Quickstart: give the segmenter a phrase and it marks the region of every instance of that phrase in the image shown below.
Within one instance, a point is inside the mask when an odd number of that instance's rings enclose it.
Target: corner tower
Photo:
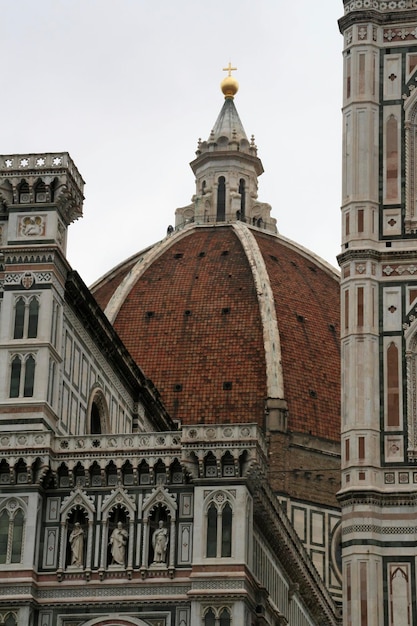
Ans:
[[[344,40],[342,235],[342,252],[338,259],[341,268],[342,340],[342,485],[339,497],[342,507],[343,535],[344,625],[367,626],[406,626],[416,623],[417,615],[415,598],[417,545],[415,529],[417,485],[417,397],[416,388],[417,356],[417,226],[416,212],[417,60],[417,11],[415,2],[372,0],[344,0],[345,15],[338,21]]]
[[[249,142],[233,100],[239,88],[238,82],[230,73],[235,70],[230,64],[225,70],[229,75],[220,83],[225,100],[222,108],[207,141],[199,140],[195,158],[190,165],[196,178],[196,191],[191,205],[176,210],[176,228],[193,221],[198,224],[209,223],[230,223],[239,221],[260,227],[268,231],[276,233],[276,220],[270,216],[271,206],[258,201],[258,177],[264,172],[262,163],[257,154],[257,149],[253,134]]]
[[[66,279],[69,267],[65,257],[68,225],[82,215],[83,191],[84,182],[68,153],[52,153],[0,156],[0,295],[0,423],[0,430],[8,431],[17,419],[22,430],[55,430],[57,423],[58,389],[57,385],[58,371],[61,367],[60,351],[62,340],[63,308]]]

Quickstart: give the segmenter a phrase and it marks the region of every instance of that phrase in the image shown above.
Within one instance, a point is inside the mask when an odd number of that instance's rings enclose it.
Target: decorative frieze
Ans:
[[[401,11],[417,8],[417,0],[350,0],[352,1],[345,4],[345,15],[355,11],[359,11],[372,9],[380,12]]]

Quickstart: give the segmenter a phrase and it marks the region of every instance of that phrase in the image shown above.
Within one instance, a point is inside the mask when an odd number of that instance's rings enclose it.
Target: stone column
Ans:
[[[170,544],[169,557],[169,569],[173,571],[175,564],[175,554],[176,538],[176,534],[175,519],[173,518],[171,519],[170,530]]]
[[[147,569],[149,556],[149,521],[147,517],[143,519],[143,539],[142,560],[141,569]]]
[[[89,519],[88,521],[87,538],[87,543],[86,560],[84,566],[88,576],[91,572],[92,564],[92,553],[93,531],[93,521]]]

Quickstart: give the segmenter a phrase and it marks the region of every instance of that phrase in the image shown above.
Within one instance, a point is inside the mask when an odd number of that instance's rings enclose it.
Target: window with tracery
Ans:
[[[224,557],[232,557],[232,528],[233,514],[231,505],[227,501],[220,507],[214,501],[210,504],[207,511],[206,556],[209,558]]]
[[[0,513],[0,564],[7,564],[20,563],[22,559],[23,538],[24,528],[24,513],[15,500],[9,500]]]
[[[213,610],[211,609],[210,609],[205,613],[204,622],[204,626],[215,626],[215,614]]]
[[[36,338],[38,330],[39,310],[39,301],[37,297],[33,297],[29,299],[20,296],[16,301],[15,308],[14,330],[13,337],[15,339],[30,338]]]
[[[217,608],[216,612],[212,607],[206,610],[204,617],[204,626],[231,626],[231,621],[230,612],[228,608],[224,608],[219,611]]]
[[[15,614],[10,613],[6,615],[4,623],[4,626],[17,626],[17,620]]]
[[[33,354],[25,355],[18,354],[13,357],[11,362],[10,385],[9,397],[13,398],[22,397],[32,397],[34,390],[34,383],[36,362]]]
[[[220,626],[230,626],[231,622],[229,610],[227,609],[223,609],[220,614],[219,625]]]

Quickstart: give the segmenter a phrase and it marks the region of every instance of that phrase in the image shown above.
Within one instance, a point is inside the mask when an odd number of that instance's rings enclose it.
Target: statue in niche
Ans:
[[[111,547],[112,563],[118,565],[125,566],[126,554],[126,549],[128,538],[128,531],[123,527],[123,523],[119,521],[116,527],[113,531],[111,535],[109,543]]]
[[[81,526],[79,522],[76,522],[72,531],[69,537],[69,541],[71,550],[71,565],[77,567],[83,567],[84,551],[84,531]]]
[[[154,563],[160,564],[161,563],[165,563],[166,559],[166,554],[169,540],[168,529],[164,527],[164,522],[160,520],[157,528],[154,532],[152,536],[152,544],[154,551]]]

